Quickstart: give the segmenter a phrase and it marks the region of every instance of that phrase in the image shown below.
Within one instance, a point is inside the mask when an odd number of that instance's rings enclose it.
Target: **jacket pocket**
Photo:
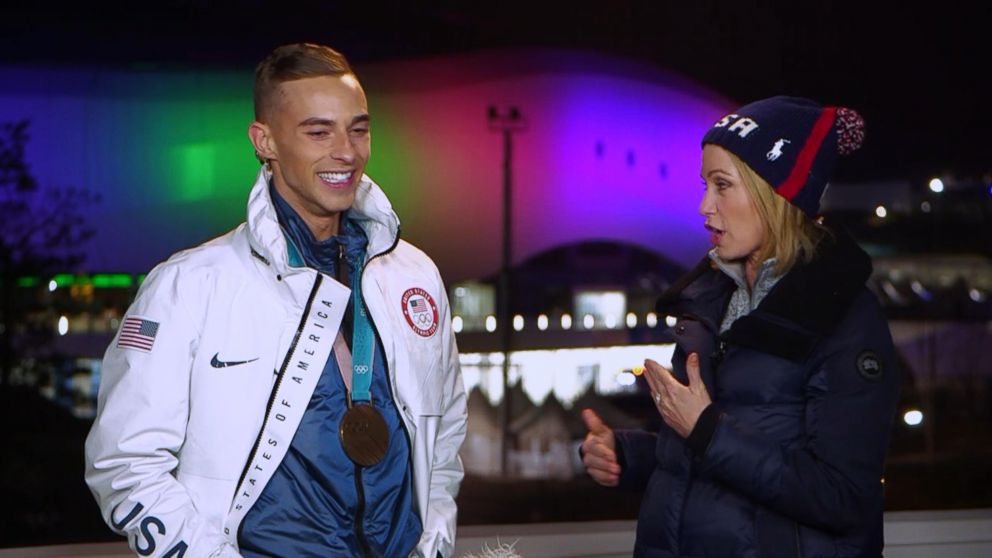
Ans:
[[[437,377],[432,375],[427,377],[420,387],[417,394],[414,398],[412,412],[418,416],[442,416],[444,407],[442,386],[436,381]]]

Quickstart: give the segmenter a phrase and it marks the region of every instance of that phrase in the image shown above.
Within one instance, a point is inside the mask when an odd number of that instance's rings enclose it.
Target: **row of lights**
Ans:
[[[57,322],[57,330],[59,335],[63,336],[67,334],[69,329],[69,322],[67,316],[62,315]],[[573,320],[571,314],[562,314],[560,321],[562,330],[570,330],[573,326]],[[491,315],[485,318],[485,328],[487,332],[494,332],[497,328],[497,318]],[[514,331],[522,331],[525,325],[524,317],[518,314],[513,317],[512,323]],[[455,333],[459,333],[463,330],[464,322],[462,316],[453,316],[452,321],[452,327]],[[537,328],[541,331],[547,330],[549,326],[549,319],[547,315],[542,314],[537,317]],[[584,314],[582,321],[582,327],[588,330],[593,328],[595,324],[595,318],[590,314]],[[653,312],[649,312],[644,320],[647,327],[654,328],[658,323],[657,315]],[[638,322],[636,314],[631,312],[626,315],[626,324],[628,328],[636,328]],[[616,317],[607,315],[605,322],[607,329],[617,329]],[[676,318],[668,315],[665,319],[666,326],[675,326]],[[116,329],[116,319],[113,327]]]
[[[943,181],[939,178],[934,177],[930,180],[928,184],[929,189],[933,192],[938,194],[943,192],[945,188]],[[992,183],[989,183],[987,192],[992,196]]]
[[[882,290],[889,298],[897,303],[902,304],[908,303],[905,297],[903,297],[894,284],[889,280],[883,280],[881,284]],[[919,280],[913,280],[910,284],[910,288],[914,294],[922,300],[929,301],[933,299],[933,294]],[[977,288],[971,287],[968,292],[969,299],[976,303],[984,303],[988,298],[988,294]]]
[[[933,178],[929,181],[928,186],[929,190],[937,194],[943,193],[946,187],[940,178]],[[887,217],[887,208],[883,205],[878,205],[875,209],[875,215],[879,218],[883,219]],[[932,208],[930,201],[923,201],[920,206],[921,210],[925,213],[929,213]],[[992,184],[989,185],[988,193],[992,196]]]
[[[545,314],[539,314],[536,320],[537,330],[546,331],[550,325],[550,318]],[[592,330],[595,325],[595,316],[586,313],[581,319],[581,329]],[[563,314],[560,319],[560,325],[562,330],[569,330],[573,328],[573,317],[569,314]],[[485,330],[491,333],[497,330],[497,317],[490,315],[485,318]],[[512,317],[512,326],[515,331],[522,331],[525,326],[525,318],[518,314]],[[636,313],[628,312],[625,318],[626,327],[632,329],[638,326],[638,319]],[[609,315],[604,318],[604,324],[607,329],[618,329],[618,316]],[[658,326],[658,317],[656,313],[650,312],[645,315],[645,325],[650,328]],[[464,321],[462,317],[457,315],[452,318],[452,327],[455,333],[460,333],[464,327]],[[665,319],[666,326],[675,326],[676,318],[668,315]]]
[[[59,336],[66,336],[69,332],[69,319],[65,314],[59,317],[56,325],[56,329]],[[119,325],[119,320],[116,318],[110,318],[110,328],[112,331],[116,331]]]

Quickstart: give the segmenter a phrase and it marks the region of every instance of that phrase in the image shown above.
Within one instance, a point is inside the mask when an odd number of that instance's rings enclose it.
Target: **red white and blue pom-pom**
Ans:
[[[855,151],[860,148],[864,140],[865,133],[864,128],[865,126],[863,118],[853,109],[840,107],[836,111],[836,116],[835,125],[837,129],[837,146],[838,152],[842,155],[847,155]]]

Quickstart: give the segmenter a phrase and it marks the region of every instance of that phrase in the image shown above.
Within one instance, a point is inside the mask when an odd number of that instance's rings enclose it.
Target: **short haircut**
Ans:
[[[820,241],[829,234],[828,230],[806,215],[803,211],[775,192],[771,185],[738,157],[728,151],[730,157],[740,174],[744,185],[765,229],[765,244],[758,250],[757,259],[758,264],[772,257],[776,258],[775,275],[781,275],[787,272],[799,261],[807,262],[811,260]]]
[[[330,76],[335,77],[354,73],[345,57],[340,53],[326,46],[308,43],[296,43],[277,47],[264,59],[259,64],[256,69],[254,87],[254,111],[256,121],[264,121],[269,114],[279,93],[279,86],[285,82],[314,77]]]

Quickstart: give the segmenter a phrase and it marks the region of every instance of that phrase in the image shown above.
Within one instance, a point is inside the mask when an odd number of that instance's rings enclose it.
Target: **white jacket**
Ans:
[[[128,337],[123,326],[105,353],[96,420],[86,442],[86,479],[109,526],[127,536],[132,550],[144,556],[237,556],[237,528],[285,454],[325,363],[349,298],[350,289],[311,268],[289,268],[286,243],[268,192],[269,172],[261,170],[249,197],[247,222],[225,235],[172,257],[148,274],[125,318],[128,325],[144,324],[144,329]],[[384,347],[394,399],[411,442],[415,499],[424,530],[413,555],[431,557],[452,554],[456,527],[455,497],[464,472],[458,454],[466,429],[466,403],[446,293],[435,265],[424,253],[398,238],[399,222],[382,190],[364,176],[352,211],[369,237],[367,262],[362,281],[363,295]]]

